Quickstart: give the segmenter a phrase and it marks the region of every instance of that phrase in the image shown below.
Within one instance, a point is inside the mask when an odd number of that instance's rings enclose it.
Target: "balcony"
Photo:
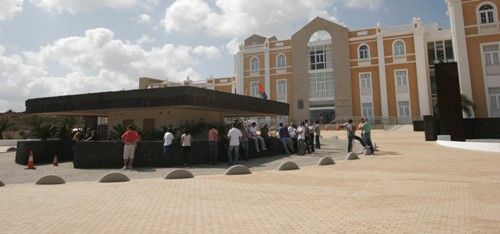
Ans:
[[[489,75],[500,75],[500,64],[497,64],[493,65],[488,65],[484,66],[486,67],[486,74]]]
[[[259,76],[260,74],[259,70],[252,70],[251,69],[250,74],[249,76],[253,77],[254,76]]]
[[[367,66],[371,64],[371,59],[369,58],[359,58],[358,61],[358,66]]]
[[[403,55],[394,55],[393,58],[393,63],[403,63],[407,61],[407,59],[406,54],[401,54]]]
[[[500,32],[500,24],[496,22],[494,23],[481,24],[478,26],[478,30],[480,34],[489,34],[496,33]]]

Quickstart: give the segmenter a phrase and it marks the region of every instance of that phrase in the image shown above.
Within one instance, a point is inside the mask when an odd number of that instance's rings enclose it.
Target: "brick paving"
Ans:
[[[3,233],[111,233],[323,233],[327,232],[356,233],[390,232],[397,233],[498,233],[500,223],[500,154],[461,150],[442,147],[432,142],[424,142],[422,133],[398,132],[378,132],[373,135],[381,149],[377,156],[363,157],[359,160],[351,161],[342,160],[331,166],[303,166],[300,170],[290,171],[261,170],[245,176],[223,176],[218,174],[198,176],[193,179],[172,181],[159,178],[136,179],[126,183],[110,184],[101,184],[92,181],[72,182],[62,185],[46,186],[36,186],[32,184],[10,184],[0,189],[0,219]]]

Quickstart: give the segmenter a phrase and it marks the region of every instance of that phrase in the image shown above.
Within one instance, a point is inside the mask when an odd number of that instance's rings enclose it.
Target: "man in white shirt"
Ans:
[[[256,122],[253,122],[250,127],[249,130],[249,132],[250,138],[254,140],[256,149],[256,152],[259,152],[259,141],[262,146],[262,150],[267,150],[265,142],[263,137],[257,135],[257,129]]]
[[[167,161],[168,163],[169,161],[169,155],[171,151],[171,146],[174,139],[174,138],[173,134],[169,131],[167,131],[164,135],[164,145],[163,143],[164,149],[164,155]]]
[[[305,155],[305,149],[306,145],[305,145],[306,127],[304,126],[304,122],[300,122],[298,127],[297,130],[298,148],[298,154],[301,155]]]
[[[229,139],[228,155],[229,165],[237,164],[239,157],[239,149],[240,139],[242,135],[241,131],[233,125],[232,127],[229,131],[227,135]],[[233,149],[234,151],[234,161],[233,158]]]

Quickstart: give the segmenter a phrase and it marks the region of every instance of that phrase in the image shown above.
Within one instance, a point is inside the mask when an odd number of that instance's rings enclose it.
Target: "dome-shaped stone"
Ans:
[[[298,170],[299,168],[299,167],[295,162],[287,161],[288,162],[284,162],[279,165],[277,169],[278,170],[282,171],[283,170]]]
[[[194,178],[194,175],[190,172],[188,170],[182,169],[176,169],[171,171],[166,175],[165,179],[183,179]]]
[[[64,184],[65,182],[61,177],[53,175],[48,175],[39,179],[36,183],[38,185],[47,185],[60,184]]]
[[[347,154],[346,159],[347,160],[355,160],[359,159],[358,155],[356,153],[352,152],[351,152]]]
[[[238,175],[251,174],[251,172],[246,166],[242,165],[238,164],[240,165],[234,165],[230,167],[230,168],[226,170],[225,175]]]
[[[98,181],[102,183],[120,182],[127,182],[131,180],[125,175],[121,173],[116,172],[112,172],[105,175]]]
[[[326,165],[330,165],[335,164],[335,161],[330,157],[323,157],[318,161],[318,165],[321,166]]]

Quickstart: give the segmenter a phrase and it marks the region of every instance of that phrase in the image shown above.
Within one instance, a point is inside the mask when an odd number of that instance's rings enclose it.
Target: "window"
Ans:
[[[362,115],[366,117],[372,117],[373,115],[373,107],[372,103],[362,103]]]
[[[319,46],[311,47],[309,49],[309,54],[310,60],[309,58],[310,64],[310,70],[320,70],[330,68],[331,66],[330,56],[331,52],[330,45],[321,45],[323,46]]]
[[[406,59],[406,55],[405,44],[402,40],[396,40],[393,45],[393,54],[394,60],[404,60]]]
[[[313,100],[326,100],[333,99],[334,95],[334,93],[333,88],[334,90],[333,81],[333,73],[331,72],[327,72],[325,73],[310,73],[310,99]]]
[[[331,49],[332,39],[330,35],[327,31],[322,30],[316,32],[311,36],[308,44],[309,54],[309,60],[310,70],[318,70],[327,69],[331,68]]]
[[[493,88],[488,88],[489,95],[490,101],[490,117],[500,117],[500,87],[495,87]]]
[[[368,63],[370,62],[370,58],[369,49],[368,45],[364,44],[360,46],[358,50],[359,54],[359,63]]]
[[[480,24],[490,24],[495,22],[494,9],[491,5],[487,4],[483,4],[479,9],[479,12]]]
[[[499,45],[497,44],[495,45],[488,45],[483,47],[484,56],[486,68],[486,74],[489,75],[496,75],[500,74],[500,56]]]
[[[277,80],[277,101],[283,102],[287,102],[287,80]]]
[[[433,65],[439,63],[453,62],[454,60],[453,48],[451,40],[444,40],[446,41],[442,41],[428,42],[427,45],[428,55],[429,65]]]
[[[255,57],[251,59],[250,70],[251,70],[250,72],[251,76],[255,76],[259,74],[259,59],[256,57]]]
[[[398,116],[406,117],[410,116],[409,102],[407,101],[399,101],[398,104]]]
[[[360,76],[360,85],[361,89],[360,91],[362,95],[371,95],[372,91],[372,87],[371,89],[372,84],[371,77],[371,73],[361,73]]]
[[[277,57],[276,61],[277,67],[277,73],[282,73],[286,72],[286,59],[285,55],[281,54],[280,53]]]
[[[407,93],[408,91],[408,84],[407,71],[405,70],[396,70],[395,73],[396,84],[397,88],[396,89],[398,93]]]
[[[250,96],[255,97],[261,97],[260,93],[258,91],[259,82],[251,82],[250,85]]]

